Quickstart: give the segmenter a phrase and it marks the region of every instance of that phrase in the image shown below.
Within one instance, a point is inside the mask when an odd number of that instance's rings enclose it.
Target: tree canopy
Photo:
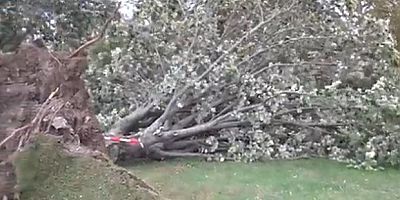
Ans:
[[[114,6],[113,2],[108,0],[84,0],[74,1],[68,0],[62,1],[40,0],[20,0],[16,1],[10,0],[5,0],[0,2],[0,48],[4,51],[11,51],[16,49],[20,43],[28,39],[32,39],[40,38],[45,41],[47,45],[54,47],[57,50],[67,50],[70,48],[76,48],[83,42],[93,35],[100,23],[101,25],[105,20],[110,17],[108,13],[113,10]]]

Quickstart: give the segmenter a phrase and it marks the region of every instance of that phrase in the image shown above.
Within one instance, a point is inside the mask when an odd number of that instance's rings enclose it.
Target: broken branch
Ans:
[[[28,124],[24,126],[14,130],[12,133],[1,142],[0,143],[0,148],[5,144],[11,139],[21,132],[27,129],[34,127],[35,125],[38,126],[37,123],[41,123],[40,122],[44,116],[45,112],[45,108],[50,101],[56,94],[59,90],[59,88],[56,88],[56,90],[52,92],[46,100],[42,105],[32,121]]]
[[[108,27],[108,26],[111,22],[116,16],[121,4],[121,2],[118,2],[117,6],[114,11],[112,16],[106,20],[106,21],[101,30],[99,35],[92,39],[87,42],[81,46],[68,56],[68,58],[71,58],[76,56],[84,49],[95,43],[104,37],[106,31]]]
[[[114,134],[127,133],[129,132],[137,126],[138,126],[140,120],[141,120],[146,117],[147,114],[150,113],[151,108],[153,108],[153,104],[151,103],[145,107],[141,107],[137,109],[132,113],[120,120],[119,120],[109,132],[110,134]]]

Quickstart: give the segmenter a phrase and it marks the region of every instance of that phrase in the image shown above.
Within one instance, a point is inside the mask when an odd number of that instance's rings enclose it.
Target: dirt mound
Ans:
[[[93,112],[89,94],[85,87],[85,82],[81,77],[87,65],[87,58],[83,52],[70,57],[67,53],[54,53],[45,48],[39,48],[31,44],[23,44],[16,53],[0,55],[0,162],[2,163],[0,173],[0,198],[7,194],[11,199],[10,194],[14,189],[15,181],[14,168],[10,156],[14,151],[30,149],[31,142],[39,133],[54,136],[69,152],[77,155],[82,154],[106,158],[103,153],[105,152],[105,144],[100,125]]]
[[[43,117],[43,122],[40,127],[39,131],[67,137],[77,135],[82,144],[96,150],[104,151],[104,141],[102,137],[99,123],[96,119],[89,101],[89,95],[85,87],[84,80],[80,77],[87,65],[87,60],[85,56],[79,56],[67,59],[65,54],[50,53],[47,49],[42,48],[38,48],[32,45],[22,45],[20,49],[15,54],[1,55],[0,60],[0,121],[3,126],[0,133],[0,137],[5,137],[9,131],[17,128],[32,121],[39,109],[53,91],[59,90],[47,107],[48,111]],[[50,125],[51,119],[61,119],[62,117],[67,122],[64,127],[57,127]],[[12,150],[17,147],[11,142],[5,149]],[[67,131],[67,127],[72,129]]]

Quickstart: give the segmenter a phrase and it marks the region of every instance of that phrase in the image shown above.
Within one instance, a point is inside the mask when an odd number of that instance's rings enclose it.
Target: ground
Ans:
[[[160,199],[156,192],[152,188],[136,177],[122,168],[117,167],[110,162],[103,161],[87,156],[73,156],[63,151],[61,144],[46,137],[41,137],[33,142],[27,149],[16,156],[14,162],[16,169],[18,186],[21,193],[20,199],[27,200],[51,200],[49,199],[60,200],[64,199],[73,200],[77,199],[84,200],[131,200],[143,200]]]
[[[160,191],[162,195],[170,199],[183,200],[195,199],[208,200],[236,200],[257,199],[308,200],[312,199],[319,200],[346,200],[350,199],[357,200],[373,200],[377,199],[384,200],[400,199],[400,191],[397,186],[400,179],[399,170],[391,169],[376,172],[351,169],[342,164],[326,160],[273,161],[265,163],[254,163],[250,164],[229,162],[223,163],[212,163],[196,161],[179,161],[158,162],[124,163],[123,165]]]

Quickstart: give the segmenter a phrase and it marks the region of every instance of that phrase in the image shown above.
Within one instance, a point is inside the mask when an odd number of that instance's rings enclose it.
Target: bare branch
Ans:
[[[17,134],[31,127],[30,125],[22,127],[21,127],[17,129],[16,129],[7,137],[1,142],[0,143],[0,148],[5,144]]]
[[[258,1],[257,4],[258,2],[258,6],[257,7],[259,8],[261,21],[264,21],[264,15],[262,5],[262,1]]]
[[[145,116],[149,118],[142,120],[138,121],[137,128],[144,128],[149,126],[163,113],[159,114],[161,113],[158,113],[154,112],[156,113],[149,112],[148,116]]]
[[[202,157],[204,158],[211,157],[213,156],[205,154],[199,153],[191,153],[187,152],[171,151],[166,151],[159,149],[161,150],[156,151],[157,153],[158,154],[163,157],[168,158],[186,157]]]
[[[175,141],[175,142],[165,144],[164,147],[165,150],[182,150],[188,152],[192,152],[202,146],[201,141],[202,140],[194,140],[190,139],[192,140]]]
[[[45,133],[49,133],[50,128],[52,124],[52,123],[54,120],[56,116],[59,112],[65,105],[65,103],[62,103],[62,104],[58,106],[58,107],[54,112],[49,121],[49,123],[45,132]]]
[[[39,127],[38,123],[40,123],[46,113],[46,108],[55,95],[58,93],[59,89],[60,88],[56,88],[56,90],[52,92],[46,100],[41,106],[39,110],[32,121],[28,124],[24,126],[14,130],[10,135],[1,142],[0,143],[0,148],[5,144],[11,139],[21,132],[27,129],[33,128],[37,128]],[[36,126],[38,127],[35,127]],[[20,142],[21,144],[21,141]]]
[[[153,134],[156,130],[162,126],[167,119],[168,118],[174,113],[176,108],[176,104],[178,99],[177,95],[175,94],[172,98],[167,106],[167,107],[162,115],[149,126],[144,132],[145,135],[149,134]]]
[[[289,8],[280,10],[277,10],[272,13],[267,20],[261,22],[249,31],[237,41],[227,50],[214,61],[205,72],[204,72],[194,81],[197,82],[199,81],[208,75],[219,63],[223,58],[230,53],[235,49],[246,39],[255,32],[259,30],[262,27],[274,19],[281,14],[291,9],[291,5]]]
[[[185,10],[184,6],[181,0],[178,0],[179,7],[181,8],[182,13],[185,17],[186,18],[188,14],[187,13]]]
[[[216,125],[214,122],[209,122],[202,124],[198,125],[188,128],[177,130],[173,130],[166,132],[163,133],[161,137],[166,139],[170,139],[174,138],[176,139],[183,138],[191,136],[208,131],[212,130],[212,127]]]
[[[166,70],[166,68],[163,62],[163,60],[159,52],[157,47],[154,47],[155,50],[160,63],[161,68],[162,76],[165,76],[166,72],[165,68]]]
[[[199,30],[199,19],[195,8],[194,11],[194,12],[196,20],[195,26],[196,26],[195,32],[195,36],[192,42],[189,47],[188,52],[188,57],[186,58],[190,58],[191,56],[191,54],[195,44],[197,41]]]
[[[290,10],[294,6],[296,1],[294,0],[288,8],[275,10],[269,17],[267,20],[261,22],[249,31],[237,41],[227,50],[214,61],[208,68],[205,72],[204,72],[192,82],[187,84],[181,89],[176,91],[173,96],[163,114],[160,118],[155,121],[152,125],[145,130],[144,134],[148,134],[153,133],[162,125],[167,118],[171,116],[171,114],[175,108],[177,101],[195,82],[199,82],[209,74],[219,63],[227,55],[233,51],[246,39],[255,32],[281,14]]]
[[[251,123],[247,121],[232,121],[230,122],[224,122],[219,124],[215,126],[214,126],[212,130],[218,130],[228,128],[242,127],[246,127],[251,126]]]
[[[175,91],[175,92],[173,96],[169,102],[163,114],[147,128],[144,132],[144,134],[151,134],[153,133],[164,124],[165,120],[172,116],[177,112],[180,110],[177,107],[178,99],[183,96],[186,91],[186,90],[182,91]],[[188,100],[186,100],[186,104],[182,106],[186,107],[190,105],[196,100],[202,97],[207,94],[207,93],[211,88],[212,87],[208,87],[202,92],[198,95],[194,97],[192,97]]]
[[[320,128],[314,124],[310,124],[297,122],[281,121],[279,121],[280,122],[275,124],[278,125],[276,124],[283,125],[296,126],[298,127],[310,129],[315,131],[327,134],[331,134],[331,132],[325,130],[321,128]],[[310,125],[315,125],[313,126]],[[277,122],[279,122],[277,121],[275,121]]]
[[[275,117],[275,119],[284,115],[294,113],[308,111],[319,110],[323,110],[336,109],[333,107],[298,107],[300,108],[291,109],[284,111],[278,113],[273,116],[274,119]]]
[[[237,41],[227,50],[221,55],[212,63],[211,64],[206,71],[202,73],[199,77],[196,78],[194,82],[198,82],[208,75],[219,63],[223,58],[230,53],[235,49],[246,39],[251,35],[257,31],[262,27],[274,19],[281,14],[290,10],[294,5],[294,3],[286,9],[276,10],[271,14],[267,20],[261,22],[249,31]],[[178,94],[183,93],[191,86],[191,84],[187,84]]]
[[[70,58],[74,57],[79,54],[82,50],[95,43],[104,37],[104,35],[108,27],[108,26],[112,20],[116,17],[118,11],[121,5],[121,2],[118,2],[116,9],[114,11],[112,16],[106,20],[106,21],[101,30],[99,35],[91,40],[90,40],[81,46],[68,56],[68,58]]]
[[[263,107],[265,103],[272,99],[277,97],[281,95],[291,94],[302,95],[302,93],[295,92],[291,91],[283,91],[273,95],[265,100],[263,101],[265,102],[249,105],[240,107],[235,110],[230,111],[225,114],[215,118],[213,121],[216,123],[217,123],[229,121],[232,119],[230,118],[234,113],[235,112],[245,112],[256,109],[260,107]]]
[[[261,48],[251,55],[244,60],[237,64],[237,66],[240,66],[248,62],[254,58],[268,51],[269,50],[278,46],[281,46],[292,42],[296,42],[304,40],[319,39],[327,39],[336,37],[338,36],[308,36],[310,37],[305,37],[291,38],[287,40],[283,41],[273,44],[269,45],[265,48]]]
[[[216,131],[227,128],[231,128],[243,126],[250,126],[251,124],[247,121],[245,121],[241,122],[237,121],[218,123],[216,121],[213,121],[194,126],[189,128],[177,130],[167,131],[169,132],[164,132],[161,137],[167,139],[172,139],[176,140],[189,137],[195,136],[202,133],[210,131]]]
[[[336,63],[331,63],[325,62],[327,63],[321,62],[301,62],[297,63],[277,63],[273,64],[271,63],[268,65],[252,73],[253,76],[257,76],[263,72],[269,69],[276,67],[291,67],[295,66],[310,65],[319,65],[334,66],[338,64]]]
[[[339,123],[301,123],[301,125],[304,126],[314,127],[327,128],[335,128],[343,126],[347,126],[351,124]],[[270,122],[276,125],[282,125],[286,124],[290,125],[294,125],[301,126],[299,125],[300,123],[298,122],[292,122],[280,120],[273,120]]]
[[[139,124],[139,121],[146,117],[146,116],[150,111],[152,107],[153,109],[153,105],[151,102],[150,104],[144,107],[141,107],[137,109],[132,113],[118,121],[114,126],[109,132],[111,134],[117,134],[126,133],[130,132],[133,128]]]
[[[217,115],[212,118],[212,120],[214,120],[220,117],[233,109],[234,105],[232,104],[227,106],[222,110],[217,114]]]
[[[190,115],[177,122],[177,123],[172,126],[171,130],[175,130],[185,128],[191,124],[194,120],[198,114],[199,113],[195,113],[195,114]]]
[[[169,119],[166,119],[163,126],[163,130],[166,130],[167,131],[171,129],[172,125],[172,121],[169,117]]]

